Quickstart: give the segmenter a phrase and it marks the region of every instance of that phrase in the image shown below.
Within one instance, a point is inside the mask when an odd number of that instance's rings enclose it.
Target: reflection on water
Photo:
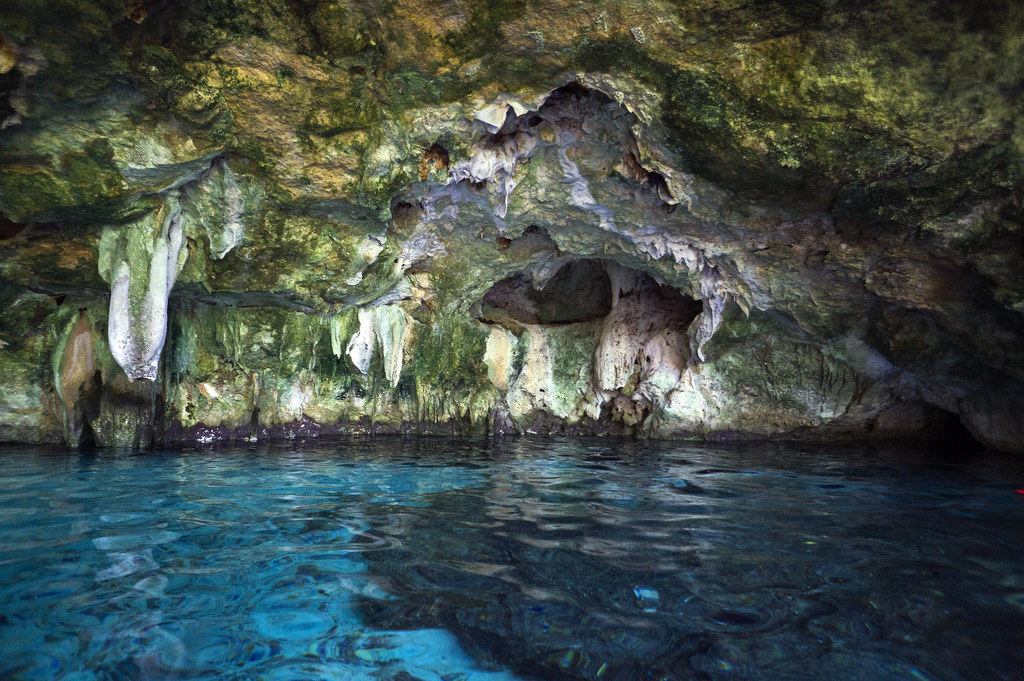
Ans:
[[[1009,459],[983,456],[963,463],[930,463],[928,451],[761,446],[734,448],[609,441],[479,441],[425,440],[210,452],[82,455],[11,448],[0,450],[0,679],[384,679],[454,681],[511,681],[516,678],[596,679],[1019,679],[1024,659],[1024,466]]]

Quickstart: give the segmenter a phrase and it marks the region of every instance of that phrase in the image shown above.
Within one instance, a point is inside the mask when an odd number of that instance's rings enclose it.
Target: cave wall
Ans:
[[[950,437],[958,423],[988,447],[1024,451],[1024,290],[1022,236],[1024,17],[1016,3],[675,3],[375,2],[14,0],[0,12],[0,440],[125,446],[353,433],[627,433],[653,437],[742,438]]]

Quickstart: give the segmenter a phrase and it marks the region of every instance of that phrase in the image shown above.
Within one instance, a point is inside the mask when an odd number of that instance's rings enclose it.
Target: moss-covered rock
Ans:
[[[954,413],[979,440],[1002,449],[1024,450],[1014,411],[1024,398],[1024,284],[1020,276],[1024,123],[1018,96],[1024,84],[1024,10],[1014,2],[763,3],[557,0],[465,2],[346,0],[57,1],[13,0],[0,7],[0,384],[1,438],[127,445],[358,431],[611,430],[666,437],[794,437],[924,435]]]

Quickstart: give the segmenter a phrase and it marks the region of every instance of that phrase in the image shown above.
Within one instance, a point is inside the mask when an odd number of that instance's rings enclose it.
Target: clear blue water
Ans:
[[[23,448],[0,448],[0,679],[375,679],[403,681],[511,681],[515,679],[985,679],[1024,679],[1024,493],[1024,464],[989,454],[959,462],[936,460],[936,452],[892,449],[756,446],[735,448],[608,441],[424,441],[371,442],[221,451],[82,454]]]

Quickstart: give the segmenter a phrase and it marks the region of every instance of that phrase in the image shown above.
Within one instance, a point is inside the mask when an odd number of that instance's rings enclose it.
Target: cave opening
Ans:
[[[659,283],[647,273],[623,267],[604,260],[583,258],[565,262],[547,281],[539,282],[530,273],[518,272],[493,284],[481,299],[478,317],[483,322],[510,325],[542,324],[551,325],[598,321],[608,317],[620,300],[630,301],[631,305],[648,313],[637,319],[638,331],[650,333],[666,328],[684,331],[703,310],[703,304],[672,286]]]
[[[0,124],[9,121],[15,122],[19,119],[17,110],[13,100],[24,81],[23,69],[16,64],[5,73],[0,73]],[[4,45],[4,38],[0,34],[0,46]]]
[[[517,273],[494,284],[482,298],[482,312],[485,320],[497,320],[504,317],[523,324],[562,324],[591,321],[605,317],[611,309],[612,303],[611,283],[602,261],[594,259],[582,259],[566,263],[542,286],[537,284],[529,274]]]
[[[11,239],[19,234],[25,229],[26,225],[14,222],[10,220],[2,214],[0,214],[0,241]]]
[[[964,422],[959,414],[937,406],[925,405],[923,422],[917,436],[920,440],[942,443],[943,447],[935,449],[931,454],[934,458],[955,461],[970,459],[984,448],[983,444]]]
[[[417,202],[415,204],[408,201],[396,199],[392,201],[391,210],[392,222],[397,229],[402,230],[406,230],[414,228],[422,216],[423,212],[422,205]]]
[[[78,397],[76,401],[77,421],[80,425],[81,430],[78,440],[78,448],[83,450],[94,449],[97,445],[97,440],[93,425],[99,416],[103,390],[102,372],[98,368],[93,373],[89,381],[79,386]]]
[[[598,107],[608,104],[614,104],[615,100],[600,90],[586,86],[578,81],[570,81],[564,85],[551,91],[540,110],[542,114],[546,108],[556,107],[570,101],[576,101],[593,100]]]
[[[664,328],[685,329],[703,312],[703,303],[695,298],[685,295],[675,287],[659,283],[646,273],[635,273],[631,290],[621,292],[624,297],[634,296],[643,299],[645,303],[642,307],[646,308],[653,316],[647,319],[649,324],[654,323],[654,317],[661,319]]]
[[[450,155],[448,150],[443,146],[436,142],[424,150],[419,167],[419,179],[421,182],[426,180],[432,171],[439,172],[450,167]]]

